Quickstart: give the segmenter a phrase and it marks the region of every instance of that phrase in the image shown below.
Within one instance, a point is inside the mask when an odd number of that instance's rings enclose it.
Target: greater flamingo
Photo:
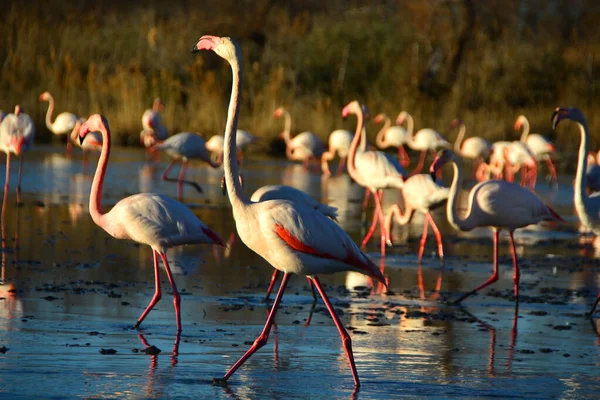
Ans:
[[[178,195],[181,199],[182,187],[182,182],[195,187],[199,192],[203,192],[201,188],[197,183],[183,179],[190,159],[198,159],[203,161],[208,164],[213,168],[218,168],[221,164],[212,160],[204,139],[198,134],[190,132],[183,132],[172,136],[164,141],[159,143],[152,147],[153,151],[164,150],[168,155],[172,157],[172,161],[162,174],[162,180],[169,181],[177,181],[179,185],[178,188]],[[181,168],[177,180],[168,177],[168,173],[178,161],[181,161]]]
[[[353,137],[350,131],[343,129],[337,129],[330,133],[328,140],[328,151],[324,152],[321,157],[321,165],[322,173],[327,176],[331,175],[328,163],[328,161],[333,160],[337,154],[340,159],[336,173],[339,174],[342,172],[347,160],[349,148]]]
[[[248,146],[260,140],[260,138],[252,134],[245,130],[239,129],[238,128],[236,138],[236,146],[238,154],[238,161],[242,161],[244,152]],[[224,143],[224,137],[221,135],[213,135],[206,143],[206,148],[211,152],[217,155],[217,164],[222,162]]]
[[[83,142],[89,132],[100,131],[103,145],[91,189],[89,203],[89,212],[94,222],[116,239],[127,239],[150,246],[153,251],[155,282],[155,293],[149,304],[137,321],[136,330],[162,296],[159,274],[159,256],[163,262],[173,293],[177,327],[177,331],[181,332],[180,297],[166,255],[167,248],[190,244],[216,244],[224,246],[220,237],[195,216],[188,208],[179,202],[163,194],[149,193],[140,193],[122,199],[107,213],[103,213],[101,205],[103,185],[111,147],[111,135],[107,120],[98,113],[89,117],[80,129],[79,140]]]
[[[52,116],[55,106],[55,102],[53,96],[47,91],[40,95],[39,100],[42,101],[48,101],[49,103],[45,119],[45,122],[48,129],[56,135],[67,135],[71,133],[74,128],[76,123],[82,119],[78,116],[69,112],[63,112],[57,115],[53,123],[52,120]],[[67,138],[67,144],[66,149],[68,153],[71,151],[71,142],[68,135]]]
[[[420,173],[424,166],[427,151],[431,151],[433,155],[438,150],[444,148],[452,148],[451,144],[440,134],[435,130],[428,128],[424,128],[414,133],[414,119],[407,111],[401,111],[396,120],[396,125],[401,126],[406,120],[407,124],[407,145],[414,150],[421,152],[419,160],[417,165],[410,175]]]
[[[278,107],[272,117],[277,118],[284,117],[284,130],[280,135],[284,140],[286,144],[286,156],[289,160],[302,161],[304,165],[308,170],[309,162],[314,162],[315,167],[318,168],[319,164],[318,162],[324,151],[324,145],[320,138],[315,133],[308,131],[300,133],[291,138],[291,117],[289,112],[283,107]]]
[[[348,173],[358,184],[366,188],[373,196],[375,200],[375,208],[372,223],[360,247],[365,247],[375,230],[378,222],[380,226],[380,246],[382,257],[385,256],[386,234],[382,204],[382,191],[386,188],[402,189],[406,175],[405,171],[396,158],[392,157],[381,151],[366,150],[366,132],[364,128],[364,107],[357,101],[352,101],[341,111],[344,118],[353,113],[357,116],[357,125],[353,140],[350,147],[348,158]]]
[[[141,142],[147,149],[153,146],[157,143],[165,140],[168,136],[168,131],[162,123],[160,112],[164,110],[164,105],[159,97],[154,99],[153,106],[151,109],[146,109],[142,116],[142,123]]]
[[[383,123],[382,127],[377,134],[375,140],[376,146],[381,149],[386,149],[390,147],[395,147],[398,151],[398,159],[404,168],[410,164],[410,158],[404,147],[408,140],[408,134],[405,128],[396,125],[391,127],[391,120],[385,113],[381,113],[373,118],[373,123],[378,124]]]
[[[388,245],[392,245],[390,232],[393,219],[400,225],[405,225],[411,221],[415,211],[419,211],[425,214],[425,218],[423,226],[423,233],[421,238],[418,256],[418,262],[421,263],[428,234],[428,224],[431,223],[437,241],[439,258],[443,261],[444,256],[442,236],[430,212],[432,210],[445,204],[449,195],[449,189],[436,183],[430,174],[417,174],[408,178],[404,183],[404,187],[402,191],[405,207],[403,214],[398,204],[393,204],[388,210],[385,220],[386,241]]]
[[[4,191],[4,198],[2,212],[2,217],[4,213],[9,187],[10,165],[10,159],[11,153],[20,157],[17,187],[17,203],[20,203],[22,169],[24,158],[24,153],[30,149],[33,143],[35,132],[35,126],[31,117],[22,111],[21,107],[18,104],[15,108],[14,113],[10,113],[6,115],[0,124],[0,150],[6,152],[6,173]]]
[[[585,188],[586,168],[587,170],[586,160],[588,152],[589,133],[586,119],[582,111],[575,107],[557,107],[554,112],[552,119],[554,130],[561,120],[568,119],[576,123],[579,128],[581,137],[578,155],[577,169],[574,184],[574,197],[575,209],[582,224],[593,231],[595,235],[600,235],[600,192],[596,192],[589,196],[586,193]],[[600,295],[599,293],[589,312],[589,316],[593,315],[600,300]]]
[[[466,132],[466,124],[462,121],[458,119],[452,120],[451,127],[454,129],[459,128],[459,131],[454,143],[454,150],[456,154],[463,158],[469,159],[473,161],[473,176],[479,176],[478,171],[480,166],[491,153],[492,149],[492,145],[486,140],[480,137],[475,136],[464,139]]]
[[[238,165],[235,158],[235,140],[240,98],[241,80],[241,52],[237,44],[230,39],[211,36],[202,36],[192,51],[211,50],[230,63],[233,75],[231,96],[225,131],[224,170],[229,199],[231,203],[237,231],[240,238],[248,247],[260,255],[274,267],[284,273],[282,282],[262,332],[247,352],[228,370],[224,377],[214,381],[224,384],[231,375],[253,354],[266,343],[285,289],[292,274],[306,275],[311,279],[324,301],[342,338],[343,345],[347,355],[356,387],[360,386],[352,352],[351,339],[330,302],[316,274],[329,273],[351,270],[358,271],[385,282],[384,276],[377,267],[356,245],[351,239],[335,222],[308,206],[284,200],[273,200],[255,203],[251,202],[243,193],[239,178]]]
[[[528,119],[523,115],[519,115],[515,122],[514,129],[517,131],[523,129],[520,137],[520,141],[526,144],[528,148],[536,159],[536,161],[545,161],[550,173],[550,182],[558,183],[556,169],[551,157],[556,151],[554,144],[542,135],[535,133],[530,133],[530,125]]]
[[[514,291],[515,301],[518,302],[520,274],[514,242],[513,230],[543,221],[563,221],[561,217],[541,200],[535,193],[514,183],[498,180],[492,180],[481,182],[474,186],[469,193],[467,211],[464,218],[459,217],[457,209],[459,189],[462,184],[462,170],[459,158],[451,151],[446,149],[439,153],[430,168],[432,173],[440,169],[445,163],[452,162],[454,173],[447,204],[447,217],[449,222],[456,230],[469,231],[478,227],[491,227],[493,231],[494,251],[494,264],[492,276],[485,282],[459,298],[454,303],[459,303],[468,297],[498,280],[498,255],[499,233],[501,229],[507,229],[509,233],[514,270]]]
[[[87,155],[88,151],[92,151],[101,152],[102,148],[102,134],[99,132],[89,132],[86,136],[82,143],[78,140],[79,132],[81,126],[83,122],[79,121],[78,120],[73,130],[69,136],[69,139],[81,148],[83,153],[83,157],[84,169],[87,162]]]

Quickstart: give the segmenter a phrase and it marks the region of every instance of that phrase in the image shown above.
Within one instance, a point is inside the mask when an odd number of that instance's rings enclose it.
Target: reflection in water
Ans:
[[[1,243],[0,287],[0,317],[5,318],[8,324],[14,319],[19,318],[23,315],[23,310],[22,301],[17,297],[17,293],[15,285],[16,275],[9,279],[7,278],[8,258],[9,253],[14,254],[14,259],[11,265],[18,266],[19,258],[19,244],[20,206],[15,206],[15,232],[13,240],[14,245],[11,250],[8,245],[8,240],[6,228],[7,218],[12,217],[11,212],[6,213],[7,204],[3,203],[2,214],[0,219]],[[16,273],[16,269],[10,272]],[[6,191],[4,196],[6,199]]]
[[[159,384],[160,377],[155,374],[158,367],[158,358],[161,351],[158,347],[152,346],[142,333],[138,333],[138,337],[145,347],[144,352],[150,356],[150,366],[147,375],[147,382],[145,390],[146,396],[149,398],[161,398],[169,394],[164,392],[163,388],[157,388],[157,384]],[[175,367],[178,362],[179,348],[181,337],[181,335],[179,331],[176,335],[171,352],[171,367]]]

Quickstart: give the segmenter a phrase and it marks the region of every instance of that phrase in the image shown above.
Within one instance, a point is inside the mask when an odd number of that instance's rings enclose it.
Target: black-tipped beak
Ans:
[[[80,145],[82,145],[84,141],[85,138],[80,136],[79,137],[79,141]]]
[[[223,177],[221,181],[221,187],[223,196],[227,195],[227,187],[225,179],[225,177]]]
[[[195,46],[191,49],[191,53],[195,53],[201,51]]]
[[[557,110],[555,110],[552,115],[551,119],[552,123],[552,128],[553,130],[557,128],[556,127],[559,121],[558,118],[559,111]]]

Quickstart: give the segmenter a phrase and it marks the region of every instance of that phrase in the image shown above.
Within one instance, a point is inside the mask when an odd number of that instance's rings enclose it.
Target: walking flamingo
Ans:
[[[79,139],[82,143],[90,132],[99,131],[102,136],[102,149],[90,192],[89,211],[94,222],[116,239],[129,239],[139,243],[149,245],[153,251],[155,282],[155,293],[149,304],[137,321],[136,330],[162,296],[159,274],[159,256],[163,262],[173,293],[177,327],[177,331],[181,332],[180,297],[165,254],[168,248],[189,244],[216,244],[224,246],[220,237],[195,216],[188,208],[179,202],[163,194],[149,193],[139,193],[120,200],[108,213],[103,213],[101,204],[104,179],[110,153],[111,137],[107,120],[99,114],[94,114],[80,128]]]
[[[423,230],[418,256],[418,262],[421,263],[428,234],[428,224],[431,223],[437,241],[439,258],[443,260],[444,256],[442,236],[430,212],[432,210],[445,204],[449,195],[449,189],[440,185],[435,182],[430,174],[417,174],[408,178],[404,183],[404,187],[402,191],[405,205],[405,211],[403,214],[398,204],[393,204],[388,210],[385,220],[386,241],[388,245],[392,245],[390,234],[392,221],[394,220],[401,225],[405,225],[411,221],[415,211],[419,211],[425,214]]]
[[[260,140],[260,138],[252,134],[245,130],[239,129],[238,128],[236,138],[236,145],[238,156],[238,160],[240,163],[243,158],[243,154],[247,147],[252,144]],[[223,152],[224,144],[224,137],[221,135],[213,135],[206,143],[206,148],[212,153],[217,155],[217,163],[222,163]]]
[[[576,123],[579,128],[581,137],[578,155],[577,169],[574,184],[574,201],[577,214],[582,224],[593,231],[595,235],[600,235],[600,192],[596,192],[589,196],[586,194],[585,185],[589,136],[587,122],[585,117],[582,111],[575,107],[566,108],[564,107],[556,107],[552,118],[554,130],[563,119],[568,119]],[[593,315],[600,300],[600,293],[589,311],[589,316]]]
[[[486,140],[480,137],[475,136],[464,139],[466,131],[466,126],[464,122],[458,119],[452,121],[451,125],[452,129],[459,128],[459,132],[454,143],[454,150],[456,154],[463,158],[466,158],[474,161],[473,168],[473,175],[477,177],[479,167],[485,158],[489,157],[492,150],[492,145]]]
[[[55,102],[53,96],[47,91],[40,95],[39,100],[42,101],[48,101],[49,103],[45,119],[45,122],[48,129],[56,135],[67,135],[73,130],[77,121],[80,121],[80,117],[70,112],[63,112],[57,115],[53,123],[52,120],[52,116],[55,106]],[[66,147],[67,153],[71,153],[71,142],[67,136],[67,145]]]
[[[451,148],[451,145],[444,137],[434,130],[429,128],[424,128],[414,133],[414,119],[407,111],[401,111],[396,119],[396,123],[399,127],[407,120],[407,144],[414,150],[421,152],[419,160],[417,165],[410,175],[420,173],[424,166],[427,151],[431,151],[433,155],[438,150],[444,148]]]
[[[233,75],[231,96],[225,132],[224,167],[227,188],[239,237],[248,247],[260,255],[274,267],[284,273],[282,282],[262,332],[247,352],[233,365],[221,379],[214,379],[219,383],[223,383],[253,354],[266,343],[285,289],[292,274],[306,275],[311,279],[325,303],[342,338],[343,345],[349,361],[356,388],[360,386],[352,351],[351,339],[324,291],[317,274],[351,270],[358,271],[385,282],[384,276],[377,267],[356,245],[351,239],[335,222],[308,206],[284,200],[275,200],[253,203],[243,194],[234,149],[240,97],[241,81],[240,48],[231,39],[212,36],[202,36],[192,51],[211,50],[230,63]]]
[[[321,157],[321,167],[323,174],[327,176],[331,175],[328,163],[331,160],[335,158],[336,152],[340,160],[335,174],[340,174],[345,166],[352,137],[352,133],[350,131],[343,129],[337,129],[330,133],[328,140],[328,151],[324,152]]]
[[[210,154],[206,147],[206,141],[198,134],[190,132],[183,132],[172,136],[164,141],[159,143],[152,147],[152,151],[164,150],[172,157],[172,161],[162,174],[162,180],[169,181],[174,181],[178,182],[178,195],[181,200],[182,193],[182,184],[185,183],[195,187],[199,192],[203,192],[201,188],[197,183],[183,179],[190,159],[198,159],[204,161],[213,168],[218,168],[221,164],[211,160]],[[178,161],[181,161],[181,167],[179,175],[176,180],[168,177],[168,173]]]
[[[555,153],[556,149],[553,143],[543,136],[536,133],[530,133],[530,125],[528,119],[523,115],[519,115],[515,122],[514,129],[517,131],[523,129],[520,139],[521,142],[525,143],[537,161],[545,161],[550,173],[550,182],[557,184],[557,175],[555,166],[551,158],[551,154]]]
[[[410,158],[404,147],[408,140],[407,130],[400,126],[391,126],[391,119],[384,113],[380,113],[373,119],[373,123],[378,124],[383,123],[382,127],[377,134],[375,141],[378,148],[383,149],[391,147],[396,147],[398,150],[398,159],[403,167],[407,167],[410,163]]]
[[[357,125],[353,140],[350,147],[348,158],[348,173],[358,184],[366,188],[372,193],[375,200],[375,207],[372,224],[362,242],[362,247],[366,246],[378,223],[380,227],[380,245],[382,257],[385,256],[385,249],[387,236],[384,221],[384,217],[382,205],[382,190],[386,188],[402,189],[406,173],[398,160],[381,151],[366,150],[366,133],[364,129],[364,109],[357,100],[351,102],[341,111],[344,118],[353,113],[357,116]]]
[[[432,173],[438,170],[445,164],[449,162],[453,164],[454,174],[447,204],[447,217],[449,222],[456,230],[469,231],[477,227],[491,227],[493,231],[494,251],[494,268],[492,276],[485,282],[459,298],[453,303],[458,303],[487,286],[497,281],[498,277],[498,253],[499,233],[502,228],[507,229],[509,233],[514,270],[514,293],[515,299],[518,303],[520,272],[513,237],[514,230],[543,221],[563,221],[561,217],[541,200],[536,194],[519,185],[501,180],[492,180],[481,182],[474,186],[469,193],[466,215],[462,219],[458,215],[457,208],[459,189],[462,184],[462,168],[459,160],[451,150],[442,150],[437,156],[430,168]]]
[[[291,127],[291,117],[289,112],[283,107],[279,107],[274,112],[273,117],[276,118],[284,117],[284,130],[280,135],[284,140],[286,144],[286,157],[290,160],[299,161],[303,161],[304,167],[308,169],[309,162],[314,162],[316,167],[318,167],[318,161],[323,153],[324,151],[324,144],[315,133],[308,131],[300,133],[292,138],[290,133]]]
[[[10,166],[10,159],[11,153],[17,156],[20,156],[17,186],[17,203],[20,203],[22,169],[24,158],[23,153],[29,150],[33,144],[35,132],[35,126],[33,120],[28,114],[24,113],[20,106],[16,104],[14,112],[6,115],[0,124],[0,150],[6,153],[6,173],[4,191],[4,197],[2,211],[2,217],[3,217],[5,209],[9,186]]]

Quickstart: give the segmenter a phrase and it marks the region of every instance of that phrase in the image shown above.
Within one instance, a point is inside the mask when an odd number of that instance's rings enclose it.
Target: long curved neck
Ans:
[[[579,127],[581,135],[581,139],[578,153],[577,172],[576,170],[574,197],[575,207],[582,206],[587,199],[586,188],[587,163],[588,145],[588,140],[589,138],[587,124],[585,121],[581,122],[575,121]]]
[[[384,138],[386,131],[390,128],[391,124],[391,121],[389,117],[385,116],[384,118],[384,122],[383,126],[377,134],[375,139],[377,147],[384,147],[386,144]]]
[[[527,138],[529,134],[530,130],[530,128],[529,121],[525,118],[521,118],[522,129],[522,133],[520,137],[520,141],[524,142]]]
[[[356,112],[357,120],[357,125],[353,139],[350,146],[347,160],[347,164],[348,172],[351,177],[356,180],[355,176],[357,176],[358,172],[356,168],[355,159],[357,151],[359,147],[359,140],[360,142],[361,153],[366,147],[366,133],[364,127],[364,116],[362,111]]]
[[[236,144],[237,124],[239,109],[241,82],[241,78],[242,72],[238,57],[228,60],[231,66],[233,78],[232,83],[232,87],[224,138],[224,150],[223,159],[225,178],[230,202],[234,211],[251,202],[244,194],[240,182],[238,164],[236,154]]]
[[[52,116],[54,109],[54,100],[52,96],[49,96],[48,99],[49,104],[46,115],[45,122],[48,129],[52,130],[53,124],[52,120]]]
[[[68,140],[69,140],[72,142],[76,142],[79,131],[81,126],[81,122],[79,121],[77,121],[70,135]]]
[[[389,209],[387,214],[385,218],[385,226],[388,232],[391,230],[392,219],[394,219],[398,225],[406,225],[411,219],[414,213],[414,210],[407,209],[404,214],[402,212],[398,204],[393,204]]]
[[[462,183],[462,169],[455,157],[452,161],[454,172],[453,178],[450,189],[447,204],[447,219],[451,226],[457,230],[468,231],[474,228],[469,222],[467,216],[466,220],[459,217],[457,209],[458,205],[458,196]],[[471,206],[469,203],[469,210],[467,214],[468,216],[470,213]]]
[[[466,125],[463,123],[461,123],[459,128],[459,132],[455,141],[454,145],[454,149],[455,153],[460,154],[461,154],[461,149],[462,141],[464,140],[464,136],[466,132]]]
[[[95,223],[103,228],[103,213],[101,207],[101,203],[104,179],[111,148],[111,138],[110,133],[105,126],[101,126],[100,132],[101,132],[103,142],[101,152],[91,188],[89,203],[89,211],[92,218]]]
[[[414,120],[412,116],[410,114],[406,113],[407,129],[407,139],[409,146],[410,144],[411,146],[414,141],[413,130],[414,132]]]
[[[283,137],[286,144],[286,145],[290,142],[291,138],[291,117],[290,113],[286,110],[284,110],[284,126]]]

